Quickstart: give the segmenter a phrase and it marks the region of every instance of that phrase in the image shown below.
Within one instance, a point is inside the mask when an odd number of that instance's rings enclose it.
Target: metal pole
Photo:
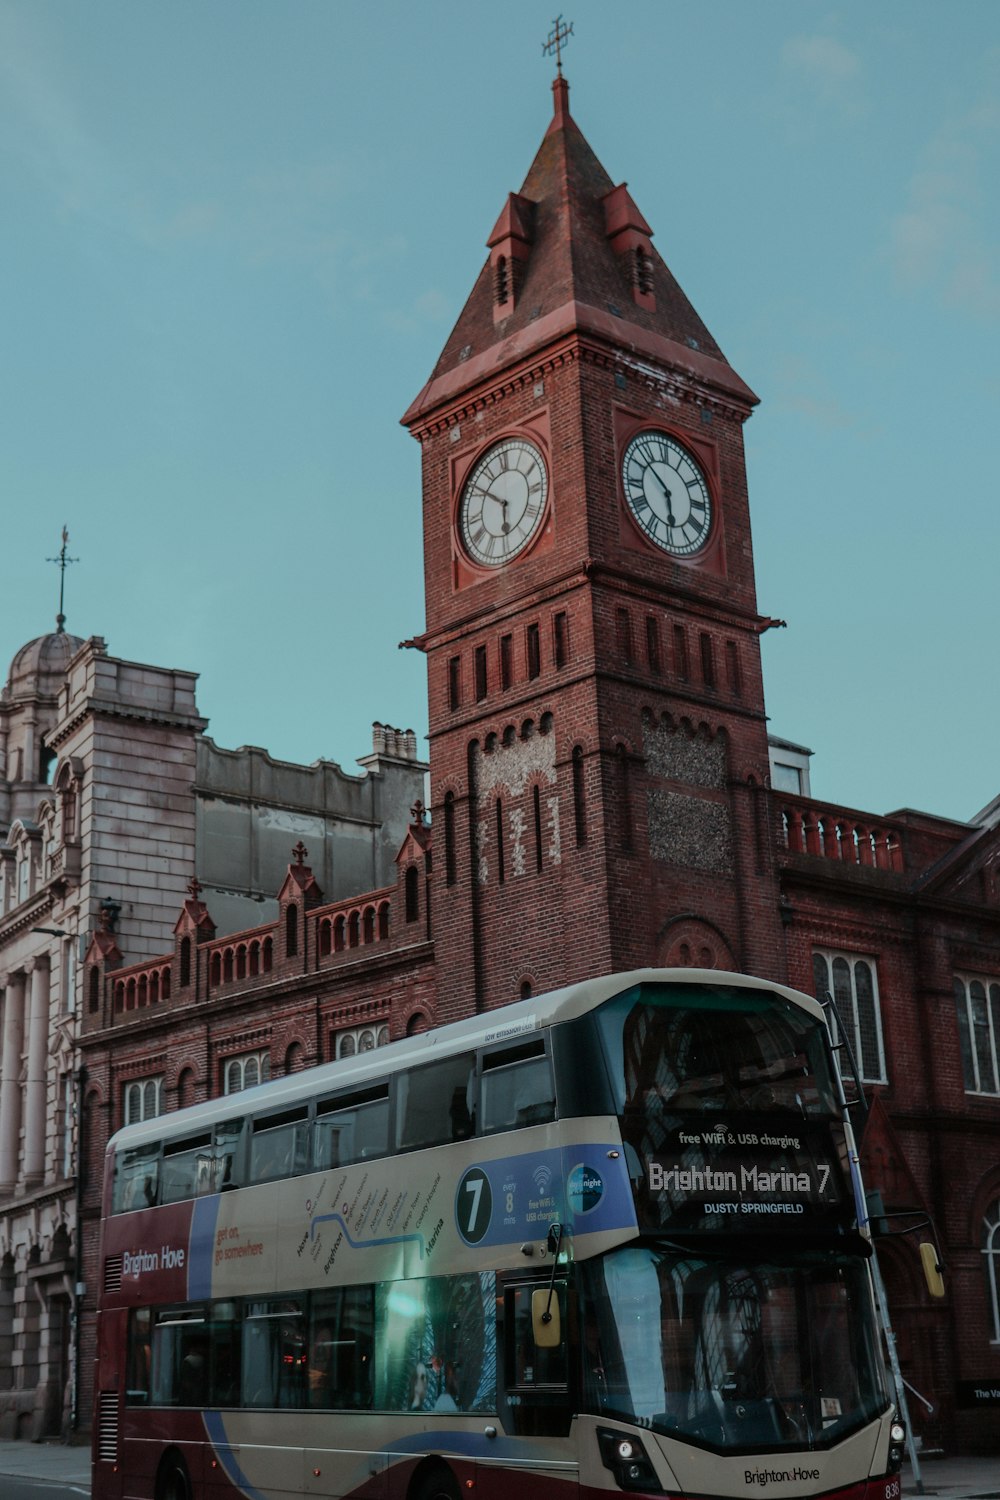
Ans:
[[[877,1254],[873,1251],[871,1264],[876,1297],[887,1348],[899,1414],[905,1428],[907,1452],[910,1460],[916,1492],[923,1495],[924,1491],[919,1461],[911,1426],[905,1386],[898,1360],[895,1335],[891,1326],[885,1290],[878,1263]]]

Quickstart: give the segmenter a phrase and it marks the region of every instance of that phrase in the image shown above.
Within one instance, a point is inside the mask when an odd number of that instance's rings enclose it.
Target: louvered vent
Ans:
[[[109,1256],[105,1261],[104,1272],[104,1289],[106,1293],[120,1291],[122,1285],[123,1267],[123,1256]]]
[[[118,1437],[119,1433],[118,1400],[118,1392],[101,1392],[99,1396],[98,1425],[98,1440],[97,1447],[99,1460],[114,1463],[118,1458]]]

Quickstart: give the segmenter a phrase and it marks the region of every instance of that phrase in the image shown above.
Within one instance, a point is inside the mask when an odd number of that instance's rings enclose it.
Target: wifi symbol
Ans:
[[[532,1175],[538,1191],[541,1196],[547,1193],[552,1177],[552,1170],[544,1163],[537,1166]]]

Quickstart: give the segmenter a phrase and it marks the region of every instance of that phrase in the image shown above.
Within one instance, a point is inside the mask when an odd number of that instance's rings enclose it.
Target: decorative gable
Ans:
[[[490,265],[493,283],[494,303],[493,314],[494,322],[502,321],[514,311],[534,238],[535,203],[528,198],[513,192],[508,195],[505,206],[487,242],[490,252]]]
[[[637,305],[655,312],[654,270],[653,251],[651,243],[652,231],[628,191],[626,183],[621,183],[602,199],[605,218],[605,230],[612,249],[622,265],[633,299]]]

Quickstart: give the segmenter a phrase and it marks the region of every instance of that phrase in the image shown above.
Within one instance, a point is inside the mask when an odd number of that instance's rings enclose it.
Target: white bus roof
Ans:
[[[645,968],[599,976],[401,1039],[351,1058],[320,1064],[231,1095],[216,1096],[205,1102],[121,1128],[109,1141],[108,1149],[130,1148],[176,1136],[195,1135],[221,1119],[291,1108],[316,1096],[362,1087],[407,1067],[525,1036],[556,1023],[573,1020],[626,990],[643,983],[679,983],[767,990],[780,995],[823,1020],[823,1009],[813,997],[774,982],[719,970]]]

